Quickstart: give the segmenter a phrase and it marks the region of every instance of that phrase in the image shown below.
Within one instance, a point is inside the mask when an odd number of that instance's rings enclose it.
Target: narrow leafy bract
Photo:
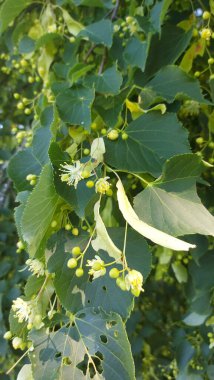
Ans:
[[[121,181],[118,179],[117,186],[117,197],[120,210],[128,224],[139,233],[149,239],[155,243],[174,250],[179,251],[187,251],[191,248],[195,248],[195,245],[187,243],[179,239],[173,237],[159,230],[158,230],[139,219],[137,215],[133,209],[126,195]]]
[[[95,251],[103,250],[107,252],[108,252],[109,255],[117,260],[119,260],[121,257],[122,252],[117,248],[109,236],[105,226],[99,213],[100,205],[100,200],[95,204],[94,209],[94,218],[96,222],[96,231],[97,237],[92,242],[92,246]]]

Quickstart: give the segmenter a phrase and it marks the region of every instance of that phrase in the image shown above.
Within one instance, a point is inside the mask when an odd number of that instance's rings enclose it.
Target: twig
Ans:
[[[92,45],[88,51],[84,59],[84,62],[87,62],[87,60],[91,53],[92,53],[96,46],[97,45],[93,44]]]
[[[111,16],[111,20],[114,20],[116,18],[118,9],[119,7],[119,0],[117,0],[116,3],[115,8],[114,8]]]

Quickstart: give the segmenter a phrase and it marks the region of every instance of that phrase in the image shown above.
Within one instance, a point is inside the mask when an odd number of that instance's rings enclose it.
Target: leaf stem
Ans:
[[[19,363],[28,353],[31,349],[33,347],[30,347],[14,364],[6,373],[6,375],[9,375],[11,372]]]

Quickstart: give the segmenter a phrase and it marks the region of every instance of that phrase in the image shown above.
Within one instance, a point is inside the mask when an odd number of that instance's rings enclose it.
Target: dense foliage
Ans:
[[[213,181],[214,83],[214,0],[200,0],[129,0],[3,0],[0,7],[1,117],[0,134],[1,185],[0,252],[1,258],[0,281],[1,318],[0,369],[2,379],[35,380],[101,379],[110,380],[158,379],[199,380],[214,380],[214,305],[213,248],[214,223],[211,185]]]

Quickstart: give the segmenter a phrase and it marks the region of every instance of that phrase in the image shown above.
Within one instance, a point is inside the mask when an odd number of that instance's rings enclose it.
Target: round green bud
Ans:
[[[210,142],[209,142],[208,146],[210,149],[214,149],[214,142],[212,141]]]
[[[18,241],[16,245],[17,245],[17,248],[21,250],[24,249],[24,243],[23,245],[22,241]]]
[[[4,333],[3,338],[6,340],[10,340],[12,338],[12,334],[11,331],[8,331]]]
[[[51,227],[54,228],[57,226],[57,221],[55,220],[54,219],[51,223]]]
[[[202,16],[203,20],[209,20],[211,16],[210,12],[206,11],[204,11]]]
[[[65,230],[68,231],[70,231],[72,228],[71,224],[67,223],[65,226]]]
[[[113,194],[113,193],[112,189],[108,188],[110,189],[106,190],[106,195],[111,197]]]
[[[31,83],[29,84],[34,83],[35,80],[34,77],[30,76],[28,78],[28,83]]]
[[[122,138],[123,140],[127,140],[129,136],[128,135],[127,133],[123,132],[122,134]]]
[[[70,259],[69,259],[67,263],[67,267],[71,269],[75,268],[77,265],[77,260],[73,258],[72,258]]]
[[[101,134],[104,135],[106,135],[107,131],[106,128],[102,128],[101,130]]]
[[[81,174],[84,179],[89,178],[91,173],[90,172],[89,170],[83,170],[83,172]]]
[[[30,180],[35,179],[33,174],[28,174],[26,177],[27,182],[28,181],[32,181]]]
[[[14,93],[13,96],[17,101],[20,97],[20,94],[16,93]]]
[[[27,329],[30,330],[33,328],[33,324],[32,323],[28,323],[27,325]]]
[[[74,38],[73,36],[69,38],[70,43],[74,43],[75,41],[75,36]]]
[[[204,141],[203,137],[199,137],[196,139],[196,143],[200,145],[200,143],[201,145]]]
[[[78,228],[73,228],[72,231],[71,231],[74,236],[78,236],[79,235],[79,231]]]
[[[30,108],[25,108],[24,112],[26,115],[30,115],[32,111]]]
[[[77,268],[79,269],[76,269],[75,273],[77,277],[82,277],[84,273],[84,270],[81,268]]]
[[[208,60],[208,64],[211,65],[214,63],[214,58],[210,57]]]
[[[118,131],[114,129],[112,129],[107,135],[108,139],[112,140],[113,141],[118,139],[119,135]]]
[[[32,186],[36,185],[37,181],[34,179],[33,178],[30,182],[31,187]],[[24,145],[26,146],[30,146],[30,144],[28,143],[26,144]]]
[[[214,74],[211,74],[209,79],[212,80],[214,79]]]
[[[112,268],[109,272],[109,276],[112,278],[118,278],[120,274],[119,270],[116,268]]]
[[[27,67],[28,66],[28,62],[24,59],[21,59],[20,64],[22,67]]]
[[[78,246],[74,246],[76,247],[73,247],[72,251],[71,251],[73,255],[77,256],[81,254],[81,248]]]
[[[12,341],[12,345],[15,350],[19,348],[20,348],[21,344],[23,343],[22,339],[18,337],[14,337]]]
[[[95,184],[94,185],[94,181],[91,180],[86,182],[86,186],[89,188],[93,188]]]
[[[22,110],[24,109],[24,104],[22,102],[18,102],[17,107],[17,109]]]
[[[96,271],[97,271],[101,270],[102,266],[103,265],[99,262],[96,262],[92,265],[92,269]]]
[[[198,71],[197,70],[194,74],[194,75],[197,79],[199,77],[201,73]]]
[[[86,147],[83,151],[84,155],[89,155],[90,154],[90,150],[87,148]]]

